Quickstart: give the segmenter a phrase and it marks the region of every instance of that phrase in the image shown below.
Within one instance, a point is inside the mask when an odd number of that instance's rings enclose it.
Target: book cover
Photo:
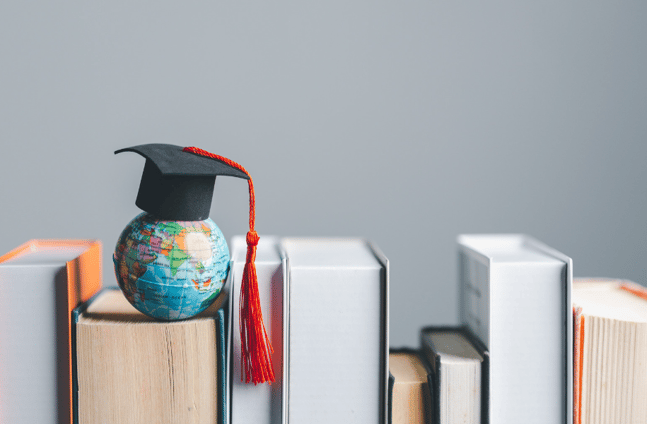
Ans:
[[[32,240],[0,257],[0,335],[0,422],[14,422],[63,423],[72,421],[72,336],[70,316],[73,309],[96,293],[101,288],[101,242],[92,240]]]
[[[542,424],[572,424],[572,327],[573,317],[571,303],[572,259],[528,236],[517,234],[500,234],[495,235],[462,235],[458,237],[460,310],[462,322],[484,343],[490,353],[489,406],[489,422],[505,424],[518,422]]]
[[[287,263],[287,317],[284,336],[286,340],[287,417],[290,424],[344,422],[367,423],[385,422],[388,418],[388,273],[388,262],[383,254],[373,245],[362,239],[308,238],[287,238],[280,241]]]

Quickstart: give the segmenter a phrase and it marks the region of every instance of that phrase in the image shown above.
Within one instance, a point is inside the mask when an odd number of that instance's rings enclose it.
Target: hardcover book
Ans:
[[[571,299],[572,263],[570,258],[528,236],[515,234],[495,235],[462,235],[458,237],[459,253],[459,275],[462,322],[483,342],[490,355],[489,404],[489,422],[499,424],[570,424],[572,420],[572,317]]]
[[[287,419],[291,424],[368,423],[385,422],[387,417],[388,369],[388,262],[376,247],[362,239],[300,238],[285,238],[281,243],[287,265],[286,325],[284,335],[286,342],[285,358],[287,387]]]
[[[450,424],[454,423],[471,424],[487,423],[489,414],[489,354],[484,345],[465,327],[426,327],[421,330],[420,337],[422,354],[431,365],[431,371],[429,375],[429,384],[432,395],[432,424]]]
[[[390,374],[389,393],[389,424],[431,424],[432,410],[432,402],[429,382],[430,367],[421,352],[413,349],[401,348],[403,349],[391,349],[389,356],[389,370]]]
[[[226,350],[224,296],[219,297],[214,304],[194,318],[180,321],[158,321],[136,310],[117,288],[103,291],[92,300],[74,310],[75,358],[74,364],[75,378],[75,422],[81,424],[135,424],[158,423],[209,424],[224,422],[227,374],[225,363]]]
[[[88,299],[101,288],[101,242],[90,240],[30,240],[0,258],[0,423],[69,423],[72,419],[72,335],[70,318],[72,309]]]

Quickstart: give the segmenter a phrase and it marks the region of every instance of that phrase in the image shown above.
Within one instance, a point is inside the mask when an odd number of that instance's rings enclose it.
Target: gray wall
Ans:
[[[255,177],[258,205],[257,228],[261,234],[296,235],[356,235],[372,238],[392,261],[391,345],[416,344],[420,325],[457,322],[455,236],[462,232],[526,232],[573,257],[576,275],[625,277],[646,285],[647,231],[647,147],[647,2],[348,1],[294,2],[242,1],[3,1],[0,10],[0,252],[5,252],[31,238],[99,238],[105,243],[105,284],[114,284],[110,255],[121,229],[139,212],[134,203],[144,160],[135,154],[113,156],[114,149],[149,142],[195,145],[241,162]],[[247,208],[246,185],[242,180],[218,179],[212,216],[228,237],[246,232]]]

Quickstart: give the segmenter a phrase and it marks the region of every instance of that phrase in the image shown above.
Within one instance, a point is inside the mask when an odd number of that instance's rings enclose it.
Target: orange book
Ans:
[[[647,391],[647,364],[644,360],[647,355],[647,289],[630,281],[606,279],[574,279],[572,291],[574,332],[573,347],[573,390],[574,424],[611,424],[615,423],[630,424],[647,422],[647,406],[644,401]]]
[[[72,422],[72,348],[71,311],[80,304],[88,300],[100,290],[102,284],[101,265],[101,242],[92,240],[32,240],[0,257],[0,422],[52,422],[57,423]]]

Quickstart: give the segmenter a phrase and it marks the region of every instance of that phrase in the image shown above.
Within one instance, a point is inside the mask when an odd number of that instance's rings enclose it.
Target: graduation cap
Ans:
[[[198,221],[208,218],[211,206],[216,176],[220,175],[237,177],[249,180],[251,178],[244,170],[220,160],[182,150],[184,147],[168,144],[146,144],[118,150],[114,153],[131,152],[138,153],[146,159],[138,194],[135,204],[141,209],[153,215],[159,219],[177,221]]]
[[[166,144],[145,144],[117,150],[115,154],[126,152],[138,153],[146,159],[138,194],[135,202],[138,207],[161,220],[176,221],[200,221],[208,218],[212,200],[216,176],[221,175],[248,179],[250,205],[249,214],[249,229],[246,240],[248,248],[241,286],[240,318],[242,377],[246,382],[261,383],[275,381],[271,357],[273,350],[264,327],[260,303],[255,265],[256,248],[259,238],[254,229],[255,221],[255,198],[252,178],[242,166],[231,160],[195,147],[184,147]]]

